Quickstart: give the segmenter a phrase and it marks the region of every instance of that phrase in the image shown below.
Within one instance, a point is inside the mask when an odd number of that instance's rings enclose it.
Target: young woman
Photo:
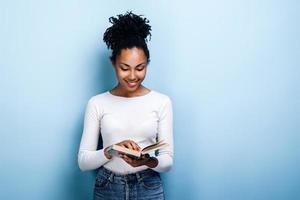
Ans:
[[[149,60],[149,51],[147,45],[147,37],[151,35],[151,27],[148,20],[140,15],[136,15],[132,12],[128,12],[123,15],[121,14],[116,17],[110,17],[109,20],[113,25],[106,30],[103,39],[108,48],[112,49],[112,54],[110,58],[115,71],[118,82],[117,86],[108,91],[91,97],[87,103],[84,121],[84,126],[78,156],[78,162],[79,166],[82,171],[97,169],[99,168],[94,186],[94,200],[142,199],[144,200],[151,199],[159,200],[164,198],[163,187],[160,172],[165,172],[169,170],[173,163],[173,129],[172,102],[168,96],[145,87],[142,83],[146,75],[147,67]],[[162,148],[152,155],[147,155],[137,160],[131,158],[125,155],[115,156],[111,155],[108,150],[111,145],[116,144],[130,149],[137,150],[163,139],[169,146]],[[97,150],[99,137],[102,137],[103,145],[103,149]]]

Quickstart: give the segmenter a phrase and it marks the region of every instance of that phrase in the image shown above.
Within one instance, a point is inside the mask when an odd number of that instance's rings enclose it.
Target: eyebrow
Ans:
[[[143,64],[146,64],[146,62],[143,62],[141,63],[134,67],[137,67]],[[131,66],[125,63],[119,63],[124,65],[130,67],[131,67]]]

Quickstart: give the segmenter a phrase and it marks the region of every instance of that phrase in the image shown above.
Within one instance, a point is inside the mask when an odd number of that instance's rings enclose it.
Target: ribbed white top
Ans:
[[[83,171],[96,169],[102,166],[118,174],[128,174],[149,168],[146,166],[132,167],[119,157],[114,157],[110,160],[105,157],[103,150],[107,146],[120,142],[127,139],[130,139],[138,143],[142,148],[159,140],[163,140],[169,144],[169,146],[159,150],[156,157],[160,163],[153,170],[160,172],[164,172],[169,170],[173,163],[173,122],[172,103],[169,97],[161,93],[151,90],[147,95],[132,97],[124,97],[113,95],[108,91],[94,96],[89,99],[86,107],[83,132],[78,153],[78,163],[81,170]],[[102,137],[103,143],[103,149],[97,150],[99,137]]]

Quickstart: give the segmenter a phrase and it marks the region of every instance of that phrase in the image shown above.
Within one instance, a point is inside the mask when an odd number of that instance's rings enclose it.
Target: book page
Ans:
[[[169,145],[166,143],[157,143],[159,144],[151,145],[143,149],[142,152],[144,154],[155,150],[163,148]]]
[[[154,146],[158,145],[164,141],[162,140],[160,141],[155,143],[147,146],[142,149],[141,151],[145,151],[143,150],[147,151],[149,147],[150,148]]]

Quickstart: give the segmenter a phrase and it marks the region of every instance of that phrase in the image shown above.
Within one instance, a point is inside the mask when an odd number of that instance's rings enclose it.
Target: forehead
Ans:
[[[144,52],[143,49],[138,48],[134,47],[132,48],[130,48],[122,49],[119,56],[118,57],[118,61],[120,62],[124,62],[128,64],[132,64],[144,62],[146,61],[146,57]]]

